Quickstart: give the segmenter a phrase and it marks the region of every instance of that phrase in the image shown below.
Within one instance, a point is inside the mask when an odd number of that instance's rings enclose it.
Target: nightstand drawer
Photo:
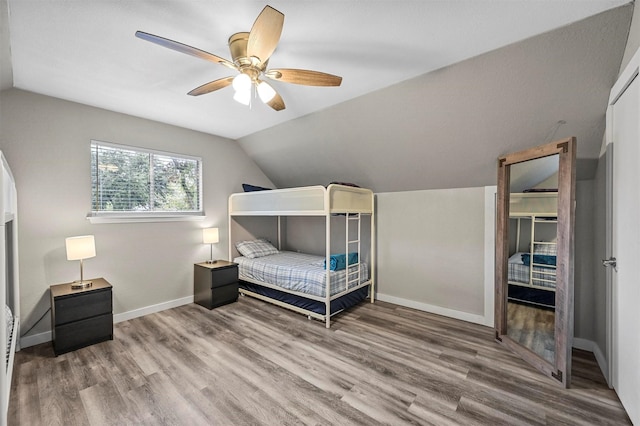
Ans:
[[[218,261],[218,263],[209,265],[205,264],[196,264],[194,270],[194,280],[200,286],[204,288],[214,288],[224,286],[238,281],[238,269],[236,264],[232,264],[229,266],[217,266],[218,264],[222,265],[222,261]]]
[[[56,298],[54,302],[55,320],[55,325],[57,326],[71,322],[103,314],[112,312],[112,291],[106,290],[93,291],[78,295]]]
[[[215,273],[212,272],[211,287],[212,288],[220,287],[239,282],[238,281],[238,267],[228,267],[230,268],[219,269],[215,271]]]
[[[239,294],[239,286],[237,282],[224,286],[219,287],[212,289],[211,304],[210,309],[237,301]]]
[[[112,339],[113,335],[113,317],[111,313],[106,314],[55,327],[54,344],[54,350],[57,355],[96,343]]]

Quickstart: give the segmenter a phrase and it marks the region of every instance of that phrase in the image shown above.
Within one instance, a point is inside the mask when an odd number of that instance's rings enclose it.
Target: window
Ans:
[[[202,163],[201,158],[150,150],[96,141],[91,141],[92,212],[90,216],[110,216],[134,218],[138,217],[202,215],[201,178]]]

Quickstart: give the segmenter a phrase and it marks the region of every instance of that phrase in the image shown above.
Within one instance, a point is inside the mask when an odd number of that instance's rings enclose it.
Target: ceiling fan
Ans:
[[[232,35],[228,42],[231,54],[232,62],[211,53],[166,38],[140,31],[135,32],[136,37],[140,38],[170,49],[223,65],[239,72],[237,76],[231,76],[215,80],[204,84],[192,90],[187,94],[197,96],[212,92],[223,88],[232,85],[235,90],[234,100],[249,106],[253,93],[254,87],[261,100],[275,110],[279,111],[285,109],[284,101],[271,85],[262,79],[266,78],[289,83],[312,86],[340,86],[342,77],[317,71],[298,69],[267,69],[269,58],[275,50],[280,38],[284,21],[284,14],[267,5],[258,16],[249,32],[239,32]]]

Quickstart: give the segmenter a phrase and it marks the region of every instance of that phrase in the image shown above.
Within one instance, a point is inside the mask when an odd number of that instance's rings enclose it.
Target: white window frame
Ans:
[[[176,158],[198,161],[199,165],[199,196],[199,210],[195,211],[175,211],[177,212],[145,211],[138,212],[130,211],[97,211],[92,209],[87,215],[87,219],[93,224],[106,223],[129,223],[183,221],[201,221],[205,218],[203,206],[203,182],[202,177],[203,163],[201,157],[194,156],[165,151],[156,150],[133,146],[95,140],[91,140],[90,147],[90,156],[94,144],[111,148]],[[93,201],[93,187],[90,192]]]

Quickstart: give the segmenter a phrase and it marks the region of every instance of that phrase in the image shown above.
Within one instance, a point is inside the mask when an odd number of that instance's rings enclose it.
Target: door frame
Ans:
[[[618,100],[640,73],[640,49],[638,49],[625,68],[620,74],[610,93],[606,116],[605,148],[606,156],[606,176],[605,193],[606,207],[605,220],[606,224],[605,249],[605,259],[611,259],[613,247],[613,161],[615,147],[613,139],[613,107]],[[607,370],[605,374],[609,387],[613,388],[617,386],[617,365],[615,356],[617,345],[615,338],[615,323],[613,302],[615,301],[615,290],[613,286],[613,268],[607,268],[606,275],[606,334],[607,356]]]

